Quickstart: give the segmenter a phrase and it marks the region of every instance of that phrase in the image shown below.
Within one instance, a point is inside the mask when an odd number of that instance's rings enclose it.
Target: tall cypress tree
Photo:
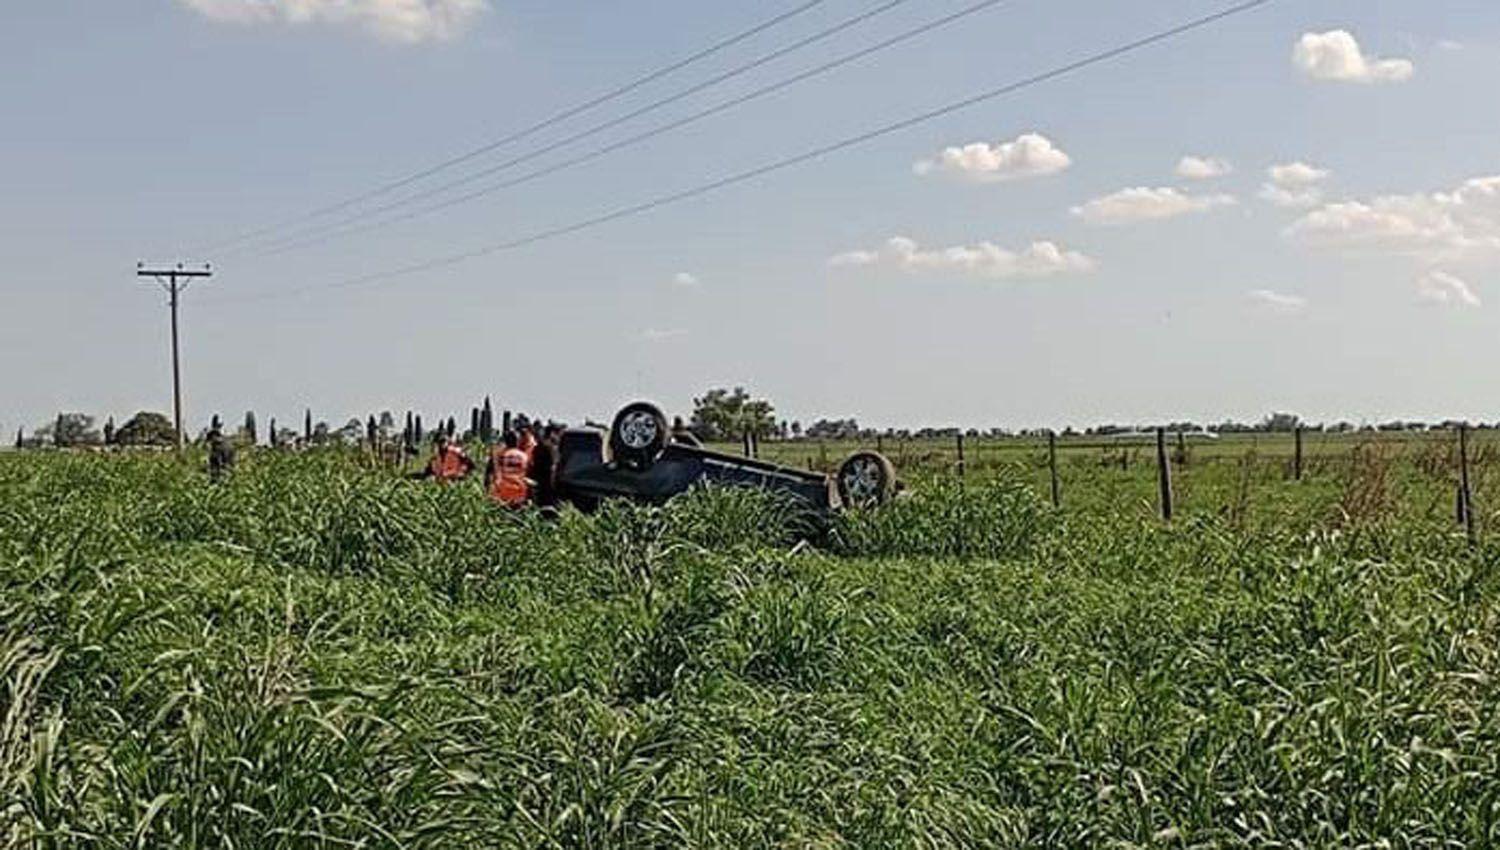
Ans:
[[[243,429],[250,444],[254,445],[258,443],[257,423],[255,415],[253,411],[246,411]]]
[[[23,449],[25,445],[24,428],[18,428],[16,439],[15,448],[19,450]]]
[[[306,409],[304,421],[304,441],[309,444],[312,438],[313,428],[312,419],[310,409]]]
[[[456,427],[456,422],[454,418],[450,416],[447,422],[446,432],[450,440],[453,439],[457,432]]]
[[[105,445],[110,445],[114,443],[115,427],[113,417],[109,416],[103,430],[103,438]]]
[[[490,397],[486,396],[484,401],[484,405],[481,420],[481,428],[483,441],[487,443],[494,441],[494,424],[493,409]]]
[[[415,418],[414,433],[414,445],[420,446],[424,439],[424,430],[422,416],[418,413]]]
[[[273,449],[279,447],[279,436],[277,432],[276,418],[272,417],[269,422],[269,444]]]
[[[378,428],[376,420],[372,413],[368,418],[366,425],[366,430],[367,440],[371,449],[375,448],[377,444]]]
[[[480,421],[481,417],[480,409],[474,406],[471,410],[471,416],[469,434],[475,437],[479,436],[481,423]]]
[[[64,430],[64,419],[63,414],[59,413],[56,418],[54,426],[53,441],[55,447],[62,447],[65,445]]]

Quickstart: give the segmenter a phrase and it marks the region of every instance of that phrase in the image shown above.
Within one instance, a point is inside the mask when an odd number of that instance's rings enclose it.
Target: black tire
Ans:
[[[670,431],[666,417],[657,406],[646,402],[637,402],[626,406],[617,413],[609,432],[610,457],[614,462],[635,468],[646,468],[658,457],[670,440]]]
[[[897,488],[897,479],[894,465],[882,454],[871,451],[863,451],[850,456],[839,467],[836,478],[839,495],[845,507],[852,508],[879,507],[894,498]]]

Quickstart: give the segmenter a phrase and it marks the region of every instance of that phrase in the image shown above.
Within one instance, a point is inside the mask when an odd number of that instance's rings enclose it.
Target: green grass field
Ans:
[[[844,517],[820,546],[801,545],[787,506],[745,492],[701,491],[659,510],[619,506],[553,523],[499,512],[472,486],[443,487],[400,480],[349,452],[245,453],[231,482],[212,487],[198,465],[165,455],[0,454],[0,842],[17,847],[363,848],[540,847],[1482,847],[1500,844],[1500,550],[1487,531],[1500,453],[1481,439],[1471,450],[1480,539],[1472,546],[1455,522],[1456,454],[1445,437],[1392,440],[1309,437],[1307,478],[1290,480],[1288,440],[1238,438],[1193,446],[1175,475],[1180,513],[1170,526],[1156,519],[1154,445],[1064,444],[1062,510],[1050,507],[1045,448],[1034,442],[976,443],[959,482],[946,444],[886,446],[911,484],[908,497],[880,512]],[[763,455],[803,465],[823,462],[817,445],[766,445]]]

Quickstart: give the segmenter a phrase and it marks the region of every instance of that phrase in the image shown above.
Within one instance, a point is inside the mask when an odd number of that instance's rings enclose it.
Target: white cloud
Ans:
[[[1259,195],[1262,199],[1279,206],[1293,208],[1304,208],[1316,206],[1323,201],[1323,192],[1319,185],[1331,175],[1330,171],[1299,162],[1275,165],[1268,169],[1269,182],[1263,185]]]
[[[1184,179],[1199,180],[1205,180],[1223,176],[1232,172],[1232,166],[1226,160],[1219,158],[1193,156],[1189,155],[1182,158],[1176,168],[1176,175]]]
[[[1020,136],[1015,141],[993,144],[978,142],[959,147],[948,147],[933,159],[920,161],[914,165],[915,174],[926,175],[939,171],[957,175],[980,182],[998,182],[1056,174],[1070,167],[1073,160],[1047,137],[1032,133]]]
[[[1294,64],[1307,75],[1317,80],[1363,83],[1400,82],[1411,78],[1415,71],[1413,63],[1405,59],[1378,59],[1365,56],[1355,38],[1346,30],[1335,30],[1323,33],[1310,33],[1303,35],[1294,49],[1293,58]]]
[[[1437,42],[1437,48],[1444,51],[1452,52],[1461,51],[1465,49],[1464,43],[1451,39],[1443,39]]]
[[[1421,299],[1432,303],[1458,306],[1477,307],[1481,305],[1481,300],[1467,282],[1450,273],[1439,270],[1431,270],[1418,280],[1418,294]]]
[[[1037,241],[1021,251],[1011,251],[986,241],[973,246],[957,246],[944,249],[924,250],[913,240],[900,236],[891,238],[881,249],[853,251],[837,255],[829,260],[829,265],[835,267],[857,267],[886,266],[909,272],[946,271],[993,279],[1040,278],[1063,274],[1090,272],[1096,267],[1095,261],[1081,253],[1066,250],[1051,241]]]
[[[1500,256],[1500,176],[1471,179],[1453,191],[1418,194],[1380,196],[1366,200],[1327,204],[1304,215],[1287,230],[1286,236],[1309,246],[1357,252],[1415,256],[1432,263],[1477,256]]]
[[[1309,186],[1326,180],[1332,173],[1328,170],[1318,168],[1299,161],[1286,164],[1274,165],[1268,169],[1268,175],[1276,185],[1287,188],[1293,188]]]
[[[1192,195],[1173,188],[1150,188],[1138,187],[1123,190],[1114,194],[1092,200],[1071,210],[1073,214],[1093,224],[1115,225],[1173,218],[1185,215],[1204,212],[1238,203],[1230,195]]]
[[[641,339],[651,343],[662,342],[682,337],[687,334],[687,330],[677,329],[647,329],[641,335]]]
[[[1281,293],[1264,289],[1258,289],[1248,292],[1249,297],[1259,305],[1281,312],[1299,312],[1306,308],[1308,302],[1306,298],[1299,296]]]
[[[671,281],[674,286],[686,288],[690,288],[699,286],[701,282],[695,275],[687,272],[680,272],[672,276]]]
[[[178,0],[185,6],[213,20],[243,25],[262,24],[332,24],[356,26],[384,40],[407,43],[448,40],[467,30],[489,7],[489,0]]]

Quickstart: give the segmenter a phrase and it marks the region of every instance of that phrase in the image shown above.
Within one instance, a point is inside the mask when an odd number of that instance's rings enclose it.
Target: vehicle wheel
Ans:
[[[667,445],[670,434],[666,418],[659,408],[652,404],[644,402],[629,404],[618,412],[610,429],[609,438],[611,457],[615,462],[638,468],[649,466]]]
[[[859,452],[846,459],[841,465],[837,474],[837,483],[839,494],[844,504],[849,507],[872,507],[884,504],[894,496],[897,487],[896,474],[893,464],[884,456],[875,452]]]

